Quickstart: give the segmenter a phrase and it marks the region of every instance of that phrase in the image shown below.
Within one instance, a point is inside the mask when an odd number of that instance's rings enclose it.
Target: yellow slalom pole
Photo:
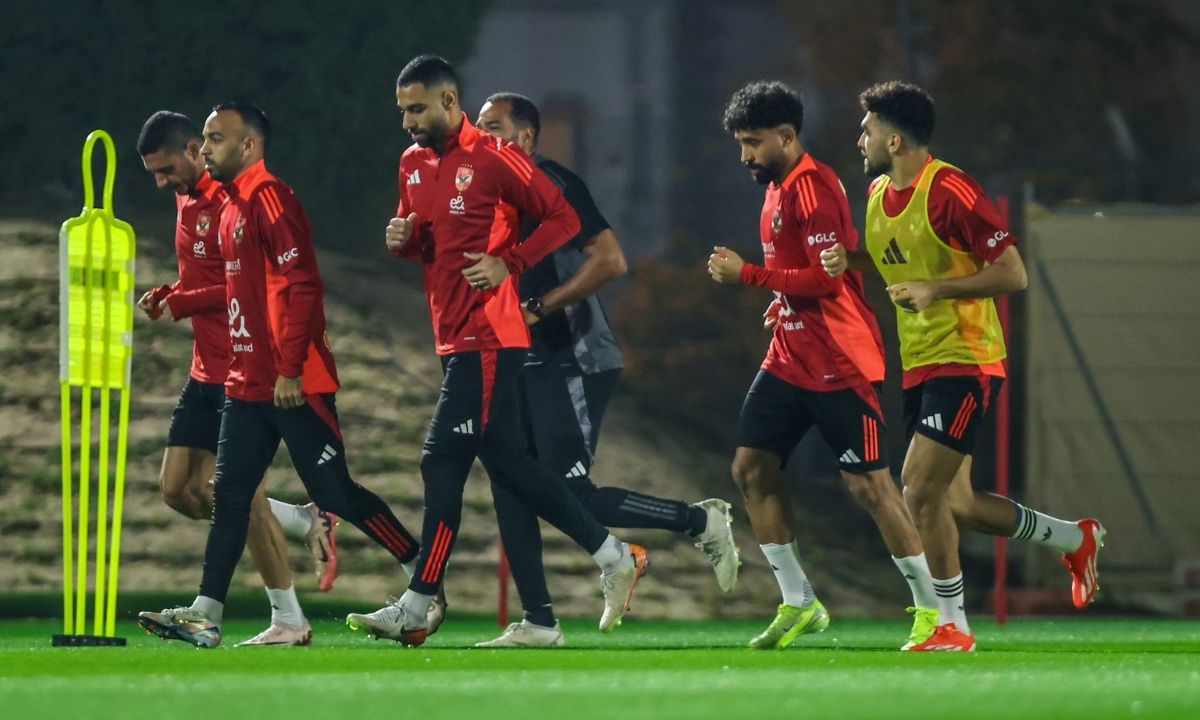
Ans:
[[[94,277],[92,260],[93,254],[93,230],[98,214],[91,217],[86,228],[84,267],[84,316],[83,320],[84,358],[82,392],[78,540],[76,601],[76,628],[81,634],[86,632],[86,607],[88,583],[90,492],[91,429],[92,397],[92,355],[91,351],[93,327],[93,311],[92,294]],[[90,187],[90,166],[85,162],[85,187]]]
[[[99,457],[97,500],[96,564],[94,586],[94,606],[93,635],[102,636],[105,622],[107,533],[108,523],[109,451],[111,435],[111,417],[110,410],[111,396],[110,383],[111,339],[112,281],[112,238],[111,225],[107,222],[103,223],[105,233],[105,246],[102,280],[103,304],[101,374]],[[113,164],[113,157],[108,157],[108,164]]]
[[[114,145],[108,133],[98,129],[88,136],[83,149],[84,208],[80,215],[64,222],[60,232],[60,355],[63,521],[64,635],[51,638],[54,646],[125,645],[124,639],[115,637],[115,626],[131,394],[134,270],[136,239],[132,226],[115,218],[112,206],[116,166]],[[93,182],[92,155],[97,143],[103,143],[107,158],[102,207],[95,207],[97,196]],[[79,457],[75,461],[74,390],[80,387]],[[114,472],[112,418],[115,410],[118,417]],[[89,594],[93,599],[93,628],[89,635],[87,625]],[[96,539],[89,534],[93,501],[96,509]],[[98,464],[95,501],[91,497],[93,464]],[[92,458],[93,430],[100,434],[96,458]],[[95,392],[101,392],[96,420],[92,417]],[[94,540],[95,573],[88,572]]]
[[[62,509],[63,573],[63,633],[68,636],[74,633],[73,512],[74,507],[72,445],[73,426],[71,409],[72,393],[71,387],[70,314],[72,291],[71,246],[69,233],[65,224],[60,234],[59,254],[60,276],[60,381]]]
[[[83,635],[86,631],[86,613],[88,568],[90,495],[90,482],[91,390],[90,386],[85,385],[82,389],[79,494],[75,590],[76,594],[75,609],[75,631]]]
[[[114,493],[113,522],[111,538],[107,610],[106,636],[115,636],[115,619],[118,594],[118,586],[124,495],[125,484],[131,390],[131,351],[126,357],[120,392],[120,402],[118,418],[117,461]],[[133,322],[133,293],[132,278],[136,276],[135,269],[135,260],[131,257],[128,261],[127,271],[131,279],[128,298],[124,305],[125,326],[132,332]],[[132,250],[136,254],[136,245]]]
[[[73,570],[72,553],[73,493],[72,470],[71,391],[69,379],[60,382],[61,427],[62,511],[63,570],[63,591],[64,635],[74,634],[73,613],[73,587],[72,582]]]
[[[110,391],[105,382],[101,387],[100,406],[98,480],[96,518],[96,542],[95,551],[96,561],[93,591],[94,612],[93,621],[93,635],[102,635],[105,615],[104,610],[106,578],[108,507],[110,424]]]
[[[130,397],[130,381],[126,372],[125,384],[121,389],[117,449],[117,461],[114,494],[113,519],[110,554],[106,629],[104,635],[115,636],[115,622],[122,524]],[[130,314],[133,306],[129,306]]]

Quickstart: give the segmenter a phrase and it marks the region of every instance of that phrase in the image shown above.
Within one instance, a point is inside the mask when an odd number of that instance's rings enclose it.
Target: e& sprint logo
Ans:
[[[246,319],[240,310],[240,303],[237,298],[231,298],[228,310],[229,320],[229,331],[231,339],[233,339],[232,350],[238,353],[252,353],[254,350],[252,342],[238,342],[239,339],[248,339],[252,337],[246,326]]]

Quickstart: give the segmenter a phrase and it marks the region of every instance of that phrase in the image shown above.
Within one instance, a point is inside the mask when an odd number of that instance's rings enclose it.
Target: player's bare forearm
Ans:
[[[1027,287],[1027,272],[1016,246],[1010,246],[992,263],[973,275],[958,278],[935,281],[934,292],[937,299],[964,299],[987,298],[1022,291]]]
[[[627,264],[617,237],[609,228],[595,236],[583,251],[588,256],[576,273],[562,284],[550,291],[541,298],[543,311],[548,313],[556,311],[580,301],[596,293],[602,287],[627,271]]]
[[[847,265],[849,270],[856,271],[870,276],[881,277],[878,269],[868,253],[864,250],[851,250],[847,249],[846,253]]]
[[[970,276],[950,279],[930,280],[913,280],[896,283],[887,288],[890,298],[898,307],[909,312],[920,312],[937,302],[958,299],[988,298],[1021,290],[1026,287],[1027,279],[1024,266],[1015,247],[1009,247],[990,265]]]

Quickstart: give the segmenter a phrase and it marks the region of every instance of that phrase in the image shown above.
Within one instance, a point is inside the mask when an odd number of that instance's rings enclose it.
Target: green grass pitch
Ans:
[[[353,634],[333,619],[316,623],[312,648],[236,649],[232,645],[259,630],[261,623],[239,620],[226,625],[224,646],[208,652],[147,636],[129,622],[120,628],[131,644],[125,648],[51,648],[48,638],[59,626],[47,620],[0,621],[0,708],[10,718],[190,718],[279,720],[349,718],[606,718],[922,718],[1200,718],[1200,622],[1090,619],[1018,620],[1003,628],[979,620],[974,627],[982,650],[972,655],[898,653],[908,627],[904,623],[838,620],[822,635],[802,638],[786,651],[755,652],[740,646],[767,622],[662,622],[630,620],[609,637],[599,634],[590,620],[564,623],[569,647],[550,650],[474,650],[469,644],[496,635],[494,621],[452,619],[423,647],[411,649]]]

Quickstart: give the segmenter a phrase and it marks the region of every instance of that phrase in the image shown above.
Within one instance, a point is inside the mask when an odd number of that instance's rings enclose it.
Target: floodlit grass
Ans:
[[[896,622],[836,621],[825,634],[803,638],[787,651],[755,652],[741,647],[760,627],[759,623],[629,621],[610,636],[600,635],[591,621],[565,622],[568,647],[550,650],[475,650],[469,645],[497,634],[494,622],[451,618],[444,629],[416,650],[366,639],[332,620],[316,623],[313,648],[238,649],[231,646],[262,628],[260,623],[232,620],[225,629],[225,645],[208,652],[146,636],[130,623],[120,628],[131,644],[125,648],[51,648],[48,638],[58,627],[48,620],[0,622],[0,694],[6,718],[231,718],[255,716],[267,720],[358,717],[617,718],[977,718],[1200,718],[1200,624],[1180,621],[1084,619],[1019,620],[1004,628],[979,621],[975,627],[981,650],[973,655],[898,653],[908,627]]]

